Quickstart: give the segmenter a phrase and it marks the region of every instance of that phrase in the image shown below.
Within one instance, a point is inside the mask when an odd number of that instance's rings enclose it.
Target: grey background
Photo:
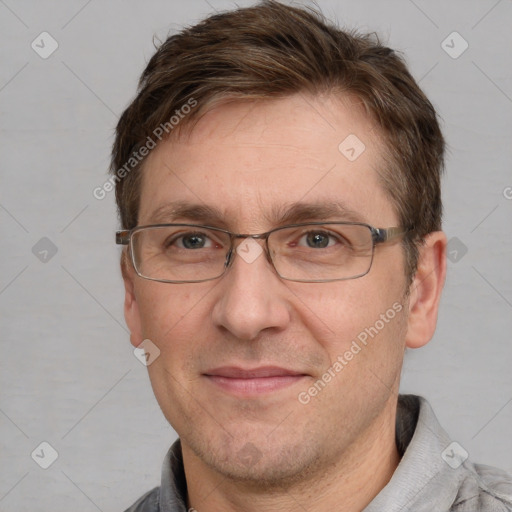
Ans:
[[[135,92],[137,78],[153,51],[153,35],[162,37],[215,11],[233,7],[234,2],[221,0],[153,1],[26,1],[0,0],[0,94],[1,180],[0,212],[2,243],[0,282],[1,333],[0,482],[0,511],[120,511],[159,482],[161,461],[175,434],[163,417],[152,394],[145,367],[134,357],[122,313],[123,291],[114,236],[117,225],[113,192],[100,202],[91,193],[105,181],[113,130],[117,118]],[[415,76],[440,112],[450,148],[444,185],[445,225],[452,253],[436,338],[426,348],[407,353],[401,390],[426,395],[445,428],[476,460],[512,471],[512,341],[512,236],[512,172],[512,73],[510,63],[512,44],[512,2],[508,0],[410,1],[318,1],[326,16],[350,27],[379,32],[389,45],[404,52]],[[53,445],[60,457],[45,471],[30,456],[42,440]],[[30,47],[42,31],[49,31],[60,47],[45,60]],[[455,30],[469,43],[469,48],[455,60],[440,45]],[[452,52],[462,49],[460,38],[447,40]]]

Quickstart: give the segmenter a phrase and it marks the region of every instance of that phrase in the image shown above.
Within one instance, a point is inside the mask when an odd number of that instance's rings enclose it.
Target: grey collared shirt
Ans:
[[[391,479],[363,512],[512,512],[512,476],[496,468],[472,463],[463,447],[452,441],[440,425],[429,404],[424,398],[412,395],[400,395],[398,403],[396,430],[396,440],[401,460]],[[161,486],[149,491],[125,512],[187,512],[186,500],[187,490],[180,443],[178,439],[171,447],[164,460],[162,472]]]

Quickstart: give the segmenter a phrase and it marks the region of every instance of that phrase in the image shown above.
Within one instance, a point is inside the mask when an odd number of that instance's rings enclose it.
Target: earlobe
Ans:
[[[446,237],[443,232],[438,231],[426,235],[424,244],[419,249],[419,254],[417,270],[410,288],[408,328],[406,338],[406,345],[410,348],[420,348],[430,341],[435,331],[440,299],[446,276]]]
[[[138,302],[136,297],[134,284],[135,274],[131,266],[126,253],[123,253],[120,265],[125,288],[124,314],[127,325],[130,331],[130,341],[133,346],[138,347],[143,340]]]

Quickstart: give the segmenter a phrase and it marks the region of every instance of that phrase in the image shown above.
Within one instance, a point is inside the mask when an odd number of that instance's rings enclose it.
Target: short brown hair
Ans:
[[[412,229],[404,238],[406,253],[406,275],[411,279],[416,269],[419,244],[426,235],[441,228],[442,207],[440,185],[444,154],[444,142],[434,109],[409,72],[402,58],[393,50],[382,45],[376,35],[345,31],[328,23],[321,14],[313,10],[288,6],[272,0],[266,0],[255,6],[213,15],[195,25],[169,37],[157,50],[141,76],[137,95],[118,121],[112,154],[111,171],[116,182],[116,196],[122,228],[129,229],[137,226],[142,160],[129,172],[119,173],[122,168],[147,142],[157,127],[167,124],[169,136],[173,134],[168,120],[185,105],[193,101],[199,105],[180,121],[179,130],[188,125],[214,102],[228,98],[251,99],[281,97],[302,92],[316,94],[334,92],[355,95],[362,103],[367,113],[379,126],[388,151],[386,156],[388,167],[381,174],[383,185],[390,197],[401,224]]]

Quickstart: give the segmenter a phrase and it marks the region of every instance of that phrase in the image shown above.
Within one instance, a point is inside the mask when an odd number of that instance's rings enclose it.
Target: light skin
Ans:
[[[175,284],[153,282],[138,277],[129,263],[124,262],[125,315],[135,347],[148,338],[160,348],[160,357],[148,367],[151,383],[162,411],[181,439],[188,490],[188,505],[199,512],[323,510],[358,511],[364,508],[388,482],[399,461],[394,435],[397,396],[404,349],[424,346],[433,336],[445,273],[446,238],[442,232],[430,233],[421,249],[418,269],[409,288],[404,269],[404,255],[400,242],[377,245],[370,273],[357,279],[327,283],[300,283],[281,280],[264,256],[248,264],[238,254],[229,270],[218,280],[201,283]],[[224,103],[207,113],[190,132],[161,144],[149,155],[144,169],[138,225],[178,221],[212,225],[240,233],[262,233],[287,222],[352,220],[353,215],[376,227],[399,226],[397,215],[378,178],[384,149],[377,130],[354,100],[332,96],[316,97],[296,95],[278,100]],[[352,341],[397,303],[404,307],[307,405],[296,398],[311,387],[350,346]],[[229,379],[215,375],[215,369],[227,367],[250,370],[271,366],[293,371],[293,377]],[[367,148],[353,163],[338,151],[338,145],[350,134],[357,134]],[[315,218],[309,206],[321,207],[343,203],[346,212],[325,212],[329,218]]]

